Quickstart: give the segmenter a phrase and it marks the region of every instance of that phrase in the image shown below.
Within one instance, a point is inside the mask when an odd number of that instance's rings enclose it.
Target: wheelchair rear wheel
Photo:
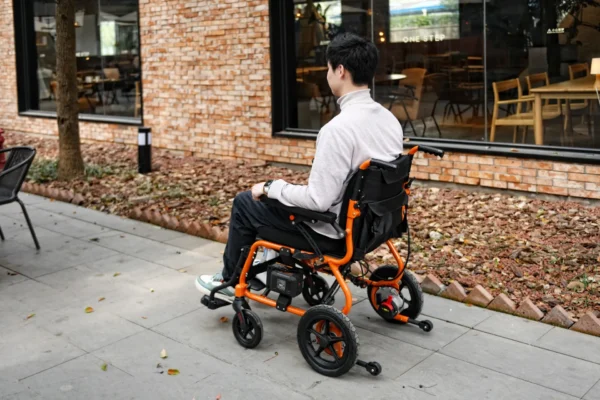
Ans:
[[[333,377],[341,376],[350,370],[357,362],[359,342],[355,328],[346,315],[336,308],[326,305],[317,305],[307,310],[300,320],[297,332],[297,339],[300,350],[305,360],[314,370],[323,375]]]
[[[381,301],[385,301],[396,296],[400,298],[402,303],[399,310],[395,310],[401,315],[406,316],[412,319],[417,319],[422,310],[423,304],[423,293],[419,283],[413,274],[406,269],[399,284],[400,289],[399,292],[390,287],[378,287],[368,286],[368,294],[369,302],[378,315],[389,322],[403,324],[401,321],[394,319],[392,315],[388,312],[384,312],[381,308]],[[387,265],[379,268],[373,273],[370,279],[374,281],[387,280],[391,280],[395,277],[398,270],[398,266]]]

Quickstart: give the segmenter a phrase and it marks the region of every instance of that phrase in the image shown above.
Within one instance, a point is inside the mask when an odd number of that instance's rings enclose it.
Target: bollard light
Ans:
[[[146,127],[140,127],[138,131],[138,169],[139,173],[143,174],[151,172],[151,129]]]

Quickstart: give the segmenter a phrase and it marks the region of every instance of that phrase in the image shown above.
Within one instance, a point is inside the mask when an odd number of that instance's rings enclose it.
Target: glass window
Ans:
[[[330,41],[341,32],[352,32],[374,41],[380,52],[380,64],[371,86],[373,98],[391,111],[402,123],[405,135],[425,138],[573,147],[588,149],[600,148],[600,141],[594,137],[594,123],[598,114],[590,60],[600,56],[600,0],[484,0],[450,0],[284,0],[279,21],[293,25],[294,40],[273,48],[282,50],[283,54],[272,54],[284,60],[282,80],[283,91],[274,90],[283,96],[281,117],[282,129],[316,132],[340,111],[327,84],[326,48]],[[536,114],[533,98],[537,88],[559,84],[543,90],[552,90],[556,97],[545,95],[540,113]],[[536,140],[534,125],[536,115],[542,115],[541,140]],[[587,88],[579,94],[572,94],[573,87]],[[571,92],[569,99],[560,98],[560,92]],[[281,31],[291,34],[292,28],[286,27]]]
[[[75,20],[76,42],[77,75],[79,94],[78,101],[80,113],[86,114],[137,118],[141,117],[141,92],[138,20],[138,0],[76,0],[76,15]],[[31,24],[22,28],[26,29],[31,28],[35,36],[35,57],[29,57],[37,65],[25,67],[37,69],[37,91],[31,91],[28,110],[56,111],[57,88],[56,75],[56,57],[55,42],[56,36],[55,3],[45,0],[34,0]]]

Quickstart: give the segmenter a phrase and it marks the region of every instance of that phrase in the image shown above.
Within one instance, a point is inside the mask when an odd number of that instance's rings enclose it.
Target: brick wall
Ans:
[[[144,124],[153,129],[153,145],[196,154],[205,158],[246,159],[261,162],[273,161],[309,165],[314,155],[314,140],[273,138],[271,132],[271,108],[268,0],[201,0],[192,2],[188,0],[140,0],[140,20],[142,53]],[[473,185],[592,198],[600,198],[600,167],[486,156],[448,154],[442,161],[420,156],[415,159],[414,173],[417,178]],[[55,119],[18,117],[12,0],[0,0],[0,50],[4,56],[0,60],[0,128],[25,132],[58,135]],[[82,139],[136,144],[137,127],[112,124],[81,122],[80,127]]]

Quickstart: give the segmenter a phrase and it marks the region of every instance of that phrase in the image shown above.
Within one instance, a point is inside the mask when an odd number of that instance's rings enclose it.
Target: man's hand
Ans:
[[[264,182],[253,185],[252,190],[251,189],[253,199],[258,201],[263,194],[264,196],[264,188],[265,182]]]

